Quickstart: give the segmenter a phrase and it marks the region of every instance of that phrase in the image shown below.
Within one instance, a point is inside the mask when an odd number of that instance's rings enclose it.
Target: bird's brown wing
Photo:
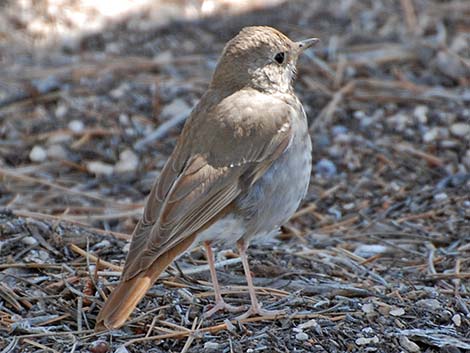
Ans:
[[[143,217],[134,233],[123,276],[125,281],[148,268],[159,256],[192,234],[202,229],[213,221],[240,193],[243,188],[257,180],[271,164],[287,147],[291,139],[291,108],[285,103],[272,104],[268,100],[265,107],[256,107],[260,102],[251,103],[258,109],[244,109],[237,109],[240,97],[231,97],[209,113],[204,121],[206,134],[200,132],[196,115],[189,125],[192,131],[183,131],[181,142],[166,164],[157,183],[153,187],[146,205]]]

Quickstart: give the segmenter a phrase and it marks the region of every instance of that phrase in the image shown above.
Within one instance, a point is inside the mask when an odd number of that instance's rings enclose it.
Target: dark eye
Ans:
[[[277,53],[274,58],[275,60],[278,64],[282,64],[284,62],[285,58],[285,53],[283,52],[279,52],[281,53]]]

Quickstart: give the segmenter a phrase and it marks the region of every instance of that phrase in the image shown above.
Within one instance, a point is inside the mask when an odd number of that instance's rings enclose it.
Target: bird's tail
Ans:
[[[139,273],[135,276],[126,280],[122,279],[118,286],[114,290],[106,301],[104,306],[99,313],[96,321],[95,332],[118,328],[123,325],[148,290],[154,283],[162,272],[168,267],[175,258],[186,250],[192,243],[194,239],[194,235],[188,237],[183,241],[167,251],[158,257],[149,268]]]

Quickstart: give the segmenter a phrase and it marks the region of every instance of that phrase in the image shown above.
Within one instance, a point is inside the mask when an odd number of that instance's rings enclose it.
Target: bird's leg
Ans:
[[[242,311],[245,307],[238,307],[227,304],[222,298],[219,284],[216,272],[215,265],[215,260],[213,252],[211,247],[211,243],[208,241],[204,242],[204,246],[206,250],[206,254],[210,270],[211,277],[214,289],[215,295],[215,305],[208,311],[202,315],[206,318],[210,317],[215,313],[221,310],[232,312],[238,312]]]
[[[285,310],[271,310],[263,309],[258,301],[253,283],[248,261],[246,253],[247,245],[245,241],[239,240],[237,244],[242,262],[249,291],[251,302],[251,306],[249,310],[235,319],[241,320],[249,317],[255,315],[263,316],[267,316],[271,317],[283,314],[285,313]]]

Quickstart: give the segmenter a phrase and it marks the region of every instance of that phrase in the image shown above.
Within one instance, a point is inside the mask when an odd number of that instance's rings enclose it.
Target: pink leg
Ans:
[[[206,250],[207,257],[210,270],[211,277],[213,284],[215,295],[215,305],[208,311],[202,315],[206,318],[210,317],[217,312],[221,310],[232,312],[239,312],[243,310],[243,307],[238,307],[227,304],[222,298],[219,284],[216,272],[215,265],[215,260],[213,252],[211,246],[211,242],[204,242],[204,246]]]
[[[247,245],[242,239],[237,243],[246,278],[250,296],[251,302],[251,306],[249,310],[243,314],[237,317],[238,321],[244,319],[254,315],[265,316],[273,317],[274,316],[280,315],[285,313],[285,310],[270,310],[262,309],[261,305],[258,301],[253,283],[248,261],[246,253]]]

